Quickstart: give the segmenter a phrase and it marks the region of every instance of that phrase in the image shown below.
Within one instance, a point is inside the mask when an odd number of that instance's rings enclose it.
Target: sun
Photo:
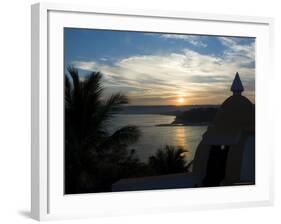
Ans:
[[[183,100],[185,99],[181,97],[177,99],[177,100],[179,104],[183,104],[185,100]]]

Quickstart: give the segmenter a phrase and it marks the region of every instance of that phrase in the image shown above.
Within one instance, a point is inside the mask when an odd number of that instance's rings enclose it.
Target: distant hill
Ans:
[[[167,115],[171,115],[179,117],[184,113],[193,109],[200,108],[202,109],[207,108],[216,108],[219,106],[215,105],[193,105],[177,106],[173,106],[170,105],[166,106],[123,106],[119,112],[118,110],[118,114],[154,114]]]
[[[199,107],[201,108],[194,108],[187,110],[176,116],[176,118],[173,124],[192,125],[207,125],[213,122],[215,116],[218,110],[218,107],[203,107],[205,108]]]

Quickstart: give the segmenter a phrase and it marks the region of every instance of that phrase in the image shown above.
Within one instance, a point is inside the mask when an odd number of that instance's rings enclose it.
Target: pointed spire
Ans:
[[[232,90],[233,94],[238,94],[240,95],[244,90],[244,88],[242,84],[241,80],[239,76],[239,73],[237,72],[234,79],[231,87],[231,92]]]

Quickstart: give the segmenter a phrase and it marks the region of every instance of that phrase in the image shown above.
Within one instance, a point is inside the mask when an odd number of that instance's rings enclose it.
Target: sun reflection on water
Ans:
[[[186,137],[187,135],[186,131],[184,127],[176,127],[175,136],[175,140],[176,144],[178,147],[182,147],[184,149],[188,151],[186,152],[184,152],[181,156],[185,157],[186,160],[190,160],[191,157],[192,159],[192,152],[189,151],[189,149]]]

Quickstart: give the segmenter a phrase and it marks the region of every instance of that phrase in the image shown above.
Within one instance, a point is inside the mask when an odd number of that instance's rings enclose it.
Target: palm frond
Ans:
[[[187,152],[183,148],[166,145],[164,148],[157,150],[156,154],[155,155],[150,157],[149,160],[149,164],[156,174],[160,175],[174,173],[183,172],[187,171],[186,165],[186,161],[184,159],[183,153]]]
[[[121,93],[119,93],[121,92],[114,94],[109,97],[106,101],[105,106],[109,108],[109,110],[112,110],[110,111],[117,109],[119,106],[123,104],[127,104],[129,101],[127,97]]]
[[[99,131],[100,127],[105,127],[108,120],[112,117],[113,113],[114,112],[119,109],[119,106],[128,102],[128,98],[122,94],[121,93],[117,93],[112,95],[106,100],[104,104],[100,106],[98,111],[97,112],[94,116],[92,120],[92,126],[96,128],[94,129]]]
[[[100,97],[103,91],[103,88],[101,83],[102,75],[100,72],[91,72],[86,78],[84,82],[84,86],[86,94],[91,97],[96,96]]]
[[[73,89],[77,91],[81,90],[80,89],[80,82],[79,78],[78,71],[75,67],[71,66],[68,66],[67,69],[72,79],[73,83]]]
[[[107,139],[106,144],[109,145],[113,143],[120,145],[128,145],[137,142],[141,135],[141,132],[138,127],[134,126],[125,126],[116,131],[116,132]]]
[[[65,98],[64,96],[65,102],[65,106],[68,107],[70,106],[71,102],[71,85],[69,79],[65,73],[64,78],[64,90]]]

